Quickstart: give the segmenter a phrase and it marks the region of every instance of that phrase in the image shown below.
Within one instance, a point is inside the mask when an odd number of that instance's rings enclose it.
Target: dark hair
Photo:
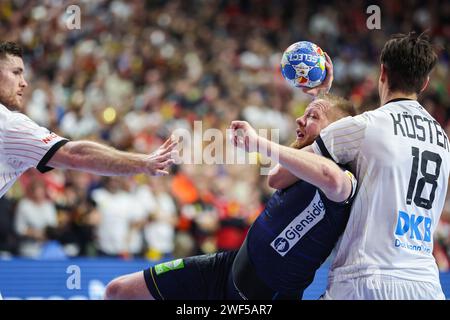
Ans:
[[[23,53],[23,51],[21,47],[17,44],[13,42],[6,42],[0,41],[0,58],[6,58],[4,57],[8,54],[15,56],[22,57]]]
[[[399,34],[393,35],[391,39],[387,41],[382,50],[380,59],[386,70],[388,78],[388,86],[391,91],[398,91],[406,93],[420,93],[427,78],[437,61],[437,56],[429,40],[428,36],[425,32],[419,35],[414,32],[407,34]]]

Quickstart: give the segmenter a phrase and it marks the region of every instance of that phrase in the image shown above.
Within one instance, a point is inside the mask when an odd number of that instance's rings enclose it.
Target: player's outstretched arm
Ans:
[[[48,162],[48,166],[55,168],[77,170],[105,176],[128,176],[142,173],[149,175],[168,175],[167,168],[175,162],[172,156],[172,151],[177,143],[170,138],[166,142],[150,155],[126,152],[120,151],[111,147],[94,142],[88,141],[77,141],[69,142],[59,149]]]
[[[297,177],[314,185],[322,191],[328,199],[337,202],[341,202],[345,201],[350,197],[352,190],[352,183],[351,178],[332,161],[324,157],[314,154],[312,148],[309,146],[299,150],[277,144],[257,135],[256,131],[245,121],[233,121],[230,128],[232,129],[232,141],[234,145],[248,152],[260,152],[277,162]]]

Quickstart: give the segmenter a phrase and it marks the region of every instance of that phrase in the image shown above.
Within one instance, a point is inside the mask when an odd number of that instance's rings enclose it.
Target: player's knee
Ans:
[[[106,300],[114,300],[129,299],[128,294],[127,282],[125,278],[123,277],[118,277],[120,278],[113,279],[107,286],[105,291],[104,298]]]

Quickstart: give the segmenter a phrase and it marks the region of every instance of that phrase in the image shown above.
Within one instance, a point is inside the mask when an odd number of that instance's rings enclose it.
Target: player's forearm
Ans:
[[[264,138],[260,138],[258,142],[259,150],[267,150],[266,154],[274,161],[276,161],[289,171],[294,175],[299,178],[314,185],[323,191],[331,200],[338,201],[345,200],[345,194],[347,193],[346,182],[348,182],[344,172],[333,162],[306,150],[309,147],[299,150],[279,145]]]
[[[49,162],[48,165],[55,168],[78,170],[95,174],[107,176],[124,176],[137,174],[142,172],[143,167],[145,166],[144,155],[132,153],[123,152],[107,146],[102,145],[98,143],[89,141],[77,141],[73,142],[69,142],[60,149],[56,153]]]

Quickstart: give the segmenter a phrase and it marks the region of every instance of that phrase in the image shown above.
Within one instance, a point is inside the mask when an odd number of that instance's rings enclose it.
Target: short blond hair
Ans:
[[[331,123],[347,116],[352,116],[356,115],[356,110],[352,102],[344,98],[328,93],[326,94],[321,94],[317,96],[317,99],[321,99],[326,101],[330,103],[330,107],[327,111],[327,116]]]

